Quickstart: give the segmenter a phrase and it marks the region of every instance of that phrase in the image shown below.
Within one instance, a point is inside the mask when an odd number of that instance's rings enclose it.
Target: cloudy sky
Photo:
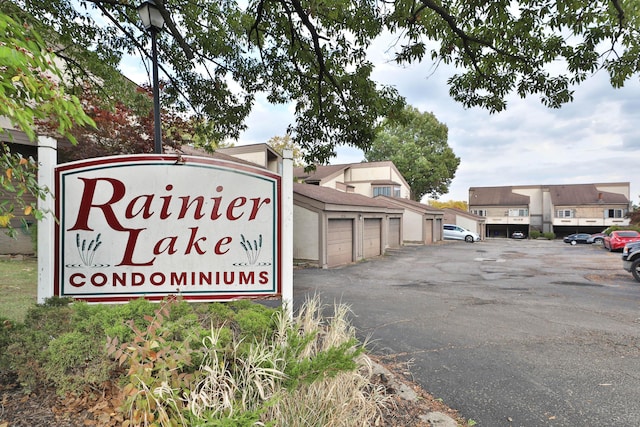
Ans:
[[[537,97],[522,99],[516,96],[509,98],[507,110],[493,115],[479,108],[466,109],[450,98],[446,81],[454,72],[444,65],[433,71],[431,62],[403,68],[389,60],[388,43],[382,40],[370,50],[371,60],[376,66],[373,77],[378,82],[393,86],[406,98],[409,104],[423,112],[432,112],[438,120],[449,127],[448,142],[461,162],[447,194],[441,196],[440,200],[467,200],[469,186],[494,186],[631,182],[630,199],[640,205],[640,81],[637,75],[621,89],[612,89],[605,72],[600,72],[576,88],[573,102],[558,109],[548,109],[542,105]],[[258,95],[258,102],[247,122],[248,128],[234,145],[265,143],[274,136],[285,136],[287,126],[293,121],[293,106],[271,105]],[[359,162],[365,159],[362,151],[350,147],[340,147],[331,164]],[[123,64],[123,73],[135,81],[142,82],[147,78],[138,58]]]
[[[404,69],[388,61],[384,49],[372,50],[372,59],[377,66],[373,77],[379,82],[396,87],[409,104],[424,112],[432,112],[439,121],[447,125],[449,130],[448,142],[461,162],[448,194],[441,196],[440,200],[467,200],[469,186],[493,186],[622,182],[631,182],[631,200],[638,205],[640,198],[640,86],[637,75],[623,89],[613,89],[609,83],[607,74],[602,71],[575,89],[574,102],[557,110],[544,107],[535,96],[523,100],[516,96],[509,98],[507,110],[493,115],[482,109],[466,109],[450,98],[446,81],[453,71],[443,66],[433,72],[430,62]],[[236,145],[264,142],[274,136],[283,136],[292,118],[290,108],[260,103],[250,117],[247,130]],[[343,146],[332,164],[359,162],[365,159],[361,150]]]

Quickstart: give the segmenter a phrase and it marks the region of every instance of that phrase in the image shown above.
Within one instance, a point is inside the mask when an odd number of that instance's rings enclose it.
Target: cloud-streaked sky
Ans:
[[[438,120],[449,127],[448,142],[461,162],[447,194],[441,196],[440,200],[467,200],[469,186],[493,186],[622,182],[631,182],[631,200],[638,204],[640,197],[640,84],[637,74],[622,89],[612,89],[606,72],[602,71],[575,88],[574,101],[558,109],[550,109],[541,104],[537,96],[521,99],[517,96],[509,97],[506,111],[492,114],[480,108],[466,109],[449,96],[446,80],[452,75],[452,70],[442,66],[434,71],[429,62],[408,67],[401,67],[387,60],[385,51],[381,49],[371,55],[376,68],[373,77],[378,82],[394,86],[409,104],[423,112],[432,112]],[[236,145],[264,142],[274,136],[283,136],[292,117],[290,108],[259,103],[249,119],[248,128]],[[340,147],[333,164],[359,162],[364,159],[362,151],[349,147]]]
[[[372,77],[378,82],[395,87],[408,103],[422,112],[432,112],[438,120],[448,126],[448,142],[461,162],[447,194],[441,195],[440,200],[467,200],[469,186],[493,186],[630,182],[631,186],[630,198],[636,204],[640,203],[640,81],[637,74],[620,89],[611,88],[606,71],[601,71],[575,88],[574,101],[558,109],[550,109],[542,105],[535,95],[522,100],[515,95],[508,98],[508,105],[505,111],[493,115],[480,108],[466,109],[450,97],[446,81],[454,72],[444,65],[434,70],[430,61],[404,68],[390,61],[389,43],[382,40],[370,48],[370,58],[376,67]],[[287,128],[293,119],[293,106],[269,105],[263,96],[258,95],[256,104],[247,122],[248,128],[234,145],[265,143],[274,136],[284,136]],[[344,146],[339,148],[332,164],[359,162],[365,160],[362,151]],[[122,63],[122,72],[134,81],[143,82],[147,77],[140,65],[140,58]]]

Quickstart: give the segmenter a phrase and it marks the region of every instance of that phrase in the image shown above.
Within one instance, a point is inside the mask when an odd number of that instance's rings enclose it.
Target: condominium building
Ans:
[[[515,231],[522,231],[528,235],[530,231],[553,232],[560,236],[578,232],[596,233],[610,226],[629,226],[629,220],[626,216],[631,208],[629,182],[612,183],[515,186],[491,187],[469,187],[469,212],[486,218],[486,237],[508,237]]]

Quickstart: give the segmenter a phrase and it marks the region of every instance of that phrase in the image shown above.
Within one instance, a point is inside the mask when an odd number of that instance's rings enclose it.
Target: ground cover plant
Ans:
[[[228,303],[194,304],[171,298],[159,304],[140,299],[122,305],[95,305],[54,298],[30,309],[22,322],[4,318],[0,332],[0,370],[12,373],[25,391],[52,390],[69,400],[79,396],[112,394],[118,411],[109,420],[123,426],[241,426],[264,425],[372,425],[379,421],[388,399],[382,386],[371,383],[370,361],[347,319],[349,308],[339,305],[331,308],[331,316],[326,318],[318,298],[309,299],[293,318],[286,311],[247,301]],[[116,384],[116,391],[110,390]]]

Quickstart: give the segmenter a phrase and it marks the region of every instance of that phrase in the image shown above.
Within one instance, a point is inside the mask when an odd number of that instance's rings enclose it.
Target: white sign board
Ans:
[[[266,170],[237,163],[207,158],[169,155],[136,155],[100,158],[59,165],[55,170],[57,227],[54,295],[96,302],[124,301],[135,298],[161,299],[168,295],[182,295],[185,299],[207,301],[281,295],[281,177]]]

